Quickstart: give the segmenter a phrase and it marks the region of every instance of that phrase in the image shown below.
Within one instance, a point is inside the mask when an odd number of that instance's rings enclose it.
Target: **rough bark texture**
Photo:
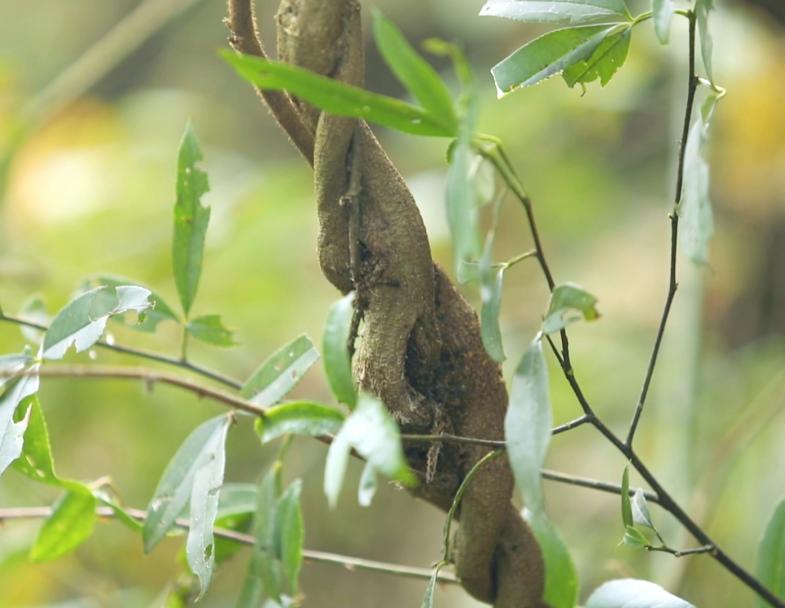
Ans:
[[[353,361],[354,373],[361,388],[380,397],[406,432],[450,432],[477,438],[502,439],[507,396],[500,370],[483,348],[476,315],[440,268],[434,265],[424,225],[410,191],[368,127],[362,122],[325,114],[286,94],[261,93],[275,117],[313,167],[320,225],[319,260],[326,278],[342,292],[356,291],[357,314],[363,318]],[[475,598],[502,608],[543,608],[544,567],[540,550],[526,523],[510,502],[514,482],[506,459],[498,458],[484,465],[467,489],[459,513],[460,524],[453,557],[464,588]],[[360,8],[356,0],[282,0],[278,12],[278,58],[354,85],[363,85],[363,53],[360,28]],[[467,471],[490,449],[479,445],[404,446],[411,465],[424,481],[414,493],[446,511]],[[260,55],[264,53],[256,34],[250,0],[229,0],[230,42],[237,51]]]

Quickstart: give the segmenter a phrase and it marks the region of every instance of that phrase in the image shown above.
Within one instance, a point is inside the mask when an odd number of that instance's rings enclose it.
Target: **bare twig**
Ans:
[[[590,489],[613,494],[621,495],[622,489],[620,485],[584,477],[569,475],[556,471],[543,469],[541,474],[543,479],[556,482]],[[649,492],[643,492],[647,501],[654,504],[660,504],[659,498],[656,494]],[[633,496],[637,489],[631,487],[628,495]]]

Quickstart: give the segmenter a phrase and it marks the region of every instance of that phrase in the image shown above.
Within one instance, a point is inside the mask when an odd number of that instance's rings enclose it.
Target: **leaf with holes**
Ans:
[[[150,308],[139,315],[138,323],[124,323],[129,327],[136,330],[144,332],[155,332],[159,324],[166,321],[172,321],[179,324],[180,320],[175,312],[166,302],[161,295],[145,286],[124,277],[108,275],[102,275],[94,278],[90,282],[95,286],[104,286],[117,287],[125,285],[133,285],[147,289],[150,293],[149,299],[151,303]],[[122,322],[126,321],[121,317],[114,317],[113,320]]]
[[[623,0],[487,0],[480,12],[480,16],[496,16],[525,22],[546,23],[555,23],[571,25],[577,25],[601,22],[608,23],[631,20],[631,16]]]
[[[319,436],[335,434],[339,431],[345,419],[344,415],[334,408],[313,402],[303,401],[296,401],[281,404],[270,408],[263,417],[257,419],[255,425],[256,430],[263,444],[287,434],[310,436]]]
[[[42,357],[48,359],[61,359],[73,344],[78,353],[94,345],[100,338],[110,316],[133,311],[140,315],[151,307],[150,297],[151,292],[144,288],[131,285],[97,287],[78,296],[63,308],[54,318],[44,338]]]
[[[298,383],[305,373],[319,358],[319,354],[308,336],[303,334],[279,349],[264,361],[245,383],[241,391],[242,396],[256,404],[263,406],[269,406],[278,402]]]
[[[540,472],[546,456],[551,437],[552,417],[549,391],[547,366],[543,355],[541,339],[535,339],[524,354],[515,371],[511,384],[509,404],[505,419],[505,437],[509,461],[517,484],[522,494],[526,507],[536,515],[543,509],[543,502]]]
[[[585,84],[598,79],[603,87],[608,83],[616,72],[625,62],[629,49],[631,34],[631,26],[623,25],[614,33],[608,35],[600,44],[589,57],[571,65],[565,69],[562,75],[566,83],[571,87],[578,83]]]
[[[22,369],[33,374],[12,379],[1,388],[0,401],[0,475],[23,453],[24,438],[28,426],[31,413],[31,406],[39,387],[39,381],[36,373],[39,365],[29,365]],[[25,408],[22,417],[15,420],[15,415],[20,405]]]

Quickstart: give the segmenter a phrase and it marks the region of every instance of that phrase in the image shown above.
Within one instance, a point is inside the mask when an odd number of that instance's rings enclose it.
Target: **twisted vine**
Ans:
[[[329,281],[343,293],[355,291],[356,317],[360,325],[352,369],[360,388],[380,397],[406,433],[449,433],[489,440],[502,440],[507,395],[499,367],[485,352],[476,315],[442,270],[432,260],[427,235],[413,196],[365,122],[328,115],[283,92],[259,91],[276,120],[313,167],[320,229],[318,246],[321,269]],[[489,462],[466,488],[458,515],[460,525],[452,558],[463,587],[475,598],[501,608],[543,608],[544,566],[538,544],[512,502],[513,478],[505,457]],[[282,0],[277,13],[279,59],[353,85],[362,86],[364,69],[359,6],[356,0]],[[413,493],[447,512],[457,490],[470,469],[493,448],[486,445],[437,443],[430,446],[414,441],[405,443],[407,457],[424,482]],[[238,52],[266,56],[255,23],[251,0],[229,0],[230,45]]]

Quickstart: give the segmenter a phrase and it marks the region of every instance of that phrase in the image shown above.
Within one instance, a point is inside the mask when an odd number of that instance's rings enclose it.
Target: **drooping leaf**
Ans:
[[[643,489],[637,488],[632,498],[631,505],[633,524],[646,527],[652,530],[656,530],[651,518]]]
[[[61,359],[71,345],[75,345],[76,352],[80,352],[90,347],[99,340],[111,315],[123,314],[130,311],[142,313],[151,307],[150,291],[139,286],[128,285],[116,287],[112,286],[99,287],[81,294],[64,307],[55,317],[46,333],[43,344],[43,357],[47,359]]]
[[[353,304],[354,294],[352,292],[334,303],[329,310],[323,334],[323,362],[328,381],[333,393],[338,401],[347,405],[351,408],[355,406],[357,399],[357,393],[352,375],[351,360],[348,348],[354,311]]]
[[[34,399],[33,397],[38,390],[39,384],[38,375],[34,374],[13,379],[4,386],[0,395],[0,474],[22,454],[25,434],[29,421],[31,411],[30,407]],[[25,407],[25,412],[21,419],[15,420],[15,414],[19,406]],[[37,364],[25,369],[33,373],[37,368]]]
[[[223,460],[223,443],[230,420],[227,416],[219,416],[203,423],[189,435],[168,464],[160,480],[149,505],[144,526],[143,539],[146,553],[151,551],[172,527],[187,505],[192,502],[191,498],[197,473],[203,471],[200,475],[203,482],[208,479],[207,472],[212,472],[216,460],[219,465]],[[206,500],[203,504],[206,512]]]
[[[274,544],[277,558],[281,562],[283,574],[289,582],[288,591],[293,596],[297,593],[299,572],[302,564],[303,556],[304,528],[300,504],[301,480],[297,479],[290,485],[277,501]]]
[[[225,326],[220,316],[213,314],[198,317],[188,322],[186,327],[189,334],[200,341],[216,346],[223,347],[231,347],[236,345],[233,331]]]
[[[572,87],[577,83],[586,84],[599,78],[601,86],[605,86],[626,60],[629,48],[631,35],[631,26],[623,25],[614,33],[610,34],[601,42],[590,56],[567,67],[563,73],[563,77],[568,86]]]
[[[221,56],[247,81],[263,89],[283,90],[329,113],[362,119],[401,131],[417,135],[452,137],[458,132],[454,129],[445,127],[443,120],[424,109],[391,97],[377,94],[314,73],[287,63],[271,61],[248,55],[240,55],[227,51],[220,51]]]
[[[92,535],[96,517],[96,499],[88,487],[72,487],[55,503],[52,514],[44,521],[30,552],[30,559],[35,562],[41,562],[55,559],[73,550]]]
[[[28,424],[24,436],[24,447],[20,458],[14,462],[13,468],[19,472],[34,480],[59,485],[60,481],[55,471],[48,431],[44,416],[37,396],[32,396],[30,403],[30,412]]]
[[[623,0],[487,0],[480,12],[480,16],[495,16],[527,22],[556,23],[571,25],[577,25],[601,22],[608,23],[630,20],[630,15]]]
[[[452,96],[437,72],[414,50],[397,27],[377,10],[373,10],[373,33],[376,44],[384,60],[407,90],[433,118],[443,123],[446,130],[454,132],[458,131],[458,119],[453,105]]]
[[[196,166],[203,158],[196,136],[189,122],[186,127],[178,152],[176,188],[176,202],[174,208],[174,230],[172,250],[172,258],[175,282],[186,319],[197,291],[202,268],[205,237],[211,210],[201,203],[202,196],[209,191],[208,175]]]
[[[219,496],[223,480],[225,465],[225,442],[230,420],[227,416],[221,416],[218,424],[205,443],[197,458],[190,494],[190,523],[186,543],[186,554],[188,565],[199,581],[200,593],[200,599],[209,586],[215,561],[213,529],[218,511]]]
[[[477,261],[481,253],[477,222],[477,205],[475,188],[471,178],[472,151],[468,133],[463,133],[453,148],[447,175],[446,199],[447,217],[452,239],[454,263],[459,282],[465,282],[468,278],[464,272],[464,263]]]
[[[593,592],[587,601],[586,608],[695,608],[692,604],[667,592],[660,586],[648,581],[633,579],[619,579],[605,583]]]
[[[674,8],[671,0],[652,0],[652,7],[655,32],[661,44],[667,44],[670,36],[671,23],[674,12]]]
[[[556,287],[553,291],[545,317],[542,328],[543,333],[552,333],[560,330],[571,323],[583,319],[589,321],[598,319],[600,315],[596,307],[597,298],[579,286],[571,283],[565,283]]]
[[[682,199],[677,209],[680,219],[680,244],[686,255],[696,264],[706,264],[708,260],[708,250],[710,241],[714,231],[713,214],[710,196],[710,173],[706,155],[709,125],[717,99],[717,95],[710,95],[704,103],[699,116],[690,129],[684,153],[684,171]]]
[[[629,492],[629,467],[625,466],[623,473],[620,496],[621,504],[622,521],[625,528],[634,525],[633,519],[631,503]]]
[[[779,598],[785,600],[785,499],[777,505],[768,523],[762,540],[758,549],[757,578],[761,583]],[[762,599],[757,599],[757,608],[768,608],[770,604]]]
[[[708,79],[714,83],[712,62],[713,42],[709,29],[708,23],[709,13],[714,8],[713,4],[714,0],[695,0],[695,9],[694,7],[700,38],[701,55]]]
[[[547,366],[543,355],[541,339],[535,339],[530,345],[516,368],[511,385],[509,404],[505,419],[505,437],[509,461],[517,484],[522,494],[526,507],[535,514],[542,510],[543,504],[540,472],[546,456],[551,436],[552,416],[549,392]]]
[[[499,98],[519,88],[533,85],[561,72],[570,66],[591,56],[606,37],[617,31],[617,26],[583,26],[556,30],[545,34],[522,46],[491,69]]]
[[[264,361],[245,383],[241,392],[242,396],[256,404],[264,406],[273,405],[282,399],[300,380],[305,373],[319,359],[319,354],[308,336],[303,334],[279,349]]]
[[[281,404],[273,407],[268,410],[263,418],[257,419],[255,428],[264,444],[286,434],[290,434],[310,436],[318,436],[334,434],[339,431],[344,421],[344,415],[334,408],[313,402],[303,401],[296,401]]]
[[[358,504],[361,506],[366,507],[370,506],[377,490],[378,484],[376,471],[371,463],[366,463],[362,472],[358,488]]]
[[[435,604],[434,600],[436,587],[440,566],[437,566],[434,570],[428,583],[426,589],[420,608],[434,608]]]
[[[489,230],[480,264],[480,296],[482,305],[480,314],[481,328],[481,337],[486,351],[495,361],[502,363],[506,358],[504,351],[499,319],[505,266],[492,268],[492,252],[498,218],[498,203],[494,211],[493,227]]]
[[[526,509],[523,514],[536,538],[542,552],[545,564],[545,591],[543,599],[553,608],[574,608],[577,604],[579,592],[579,584],[578,577],[574,563],[565,544],[556,528],[543,511],[537,515]]]
[[[124,277],[108,275],[101,275],[91,281],[97,286],[104,286],[117,287],[125,285],[133,285],[147,289],[150,293],[149,299],[151,303],[151,307],[139,315],[138,323],[126,323],[131,328],[139,331],[148,332],[155,332],[160,323],[166,321],[172,321],[180,324],[180,320],[174,311],[159,294],[145,286]],[[115,317],[114,320],[125,321],[120,317]]]
[[[331,508],[335,506],[342,484],[344,474],[350,451],[353,447],[378,472],[405,485],[413,485],[415,480],[403,453],[398,426],[380,400],[368,394],[360,393],[356,408],[347,419],[334,439],[328,451],[324,482],[325,493]]]

